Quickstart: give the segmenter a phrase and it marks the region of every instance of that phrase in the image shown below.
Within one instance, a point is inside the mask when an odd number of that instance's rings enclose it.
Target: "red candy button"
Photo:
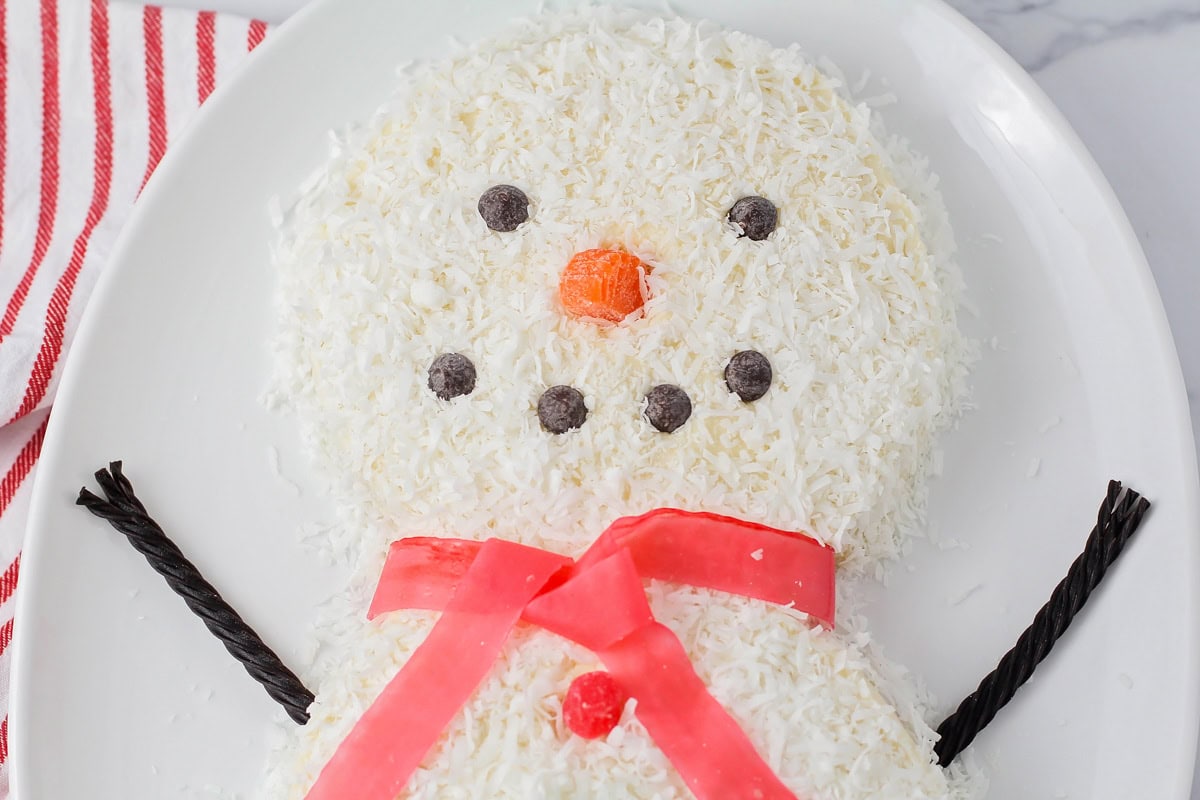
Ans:
[[[574,733],[585,739],[596,739],[607,735],[619,722],[628,695],[608,672],[594,671],[577,677],[569,687],[563,701],[563,716],[566,726]]]

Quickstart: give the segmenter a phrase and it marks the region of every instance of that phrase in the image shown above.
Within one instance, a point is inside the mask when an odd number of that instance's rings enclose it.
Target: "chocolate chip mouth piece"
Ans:
[[[428,372],[428,387],[438,397],[443,400],[449,400],[456,397],[470,394],[475,388],[477,376],[475,366],[469,358],[457,353],[444,353],[437,356],[430,365]]]
[[[741,235],[755,241],[760,241],[767,238],[775,230],[777,223],[777,210],[774,204],[765,198],[758,196],[749,196],[741,198],[735,202],[728,212],[728,219],[743,230]]]
[[[672,433],[685,423],[692,413],[692,405],[689,397],[685,391],[677,386],[669,384],[661,384],[652,388],[646,395],[645,415],[653,427],[662,432]]]
[[[488,188],[480,197],[477,208],[480,215],[490,229],[500,232],[510,232],[529,219],[529,199],[522,190],[512,185],[500,184]]]
[[[773,371],[769,360],[758,351],[748,350],[736,353],[729,361],[723,373],[728,389],[739,396],[742,401],[751,402],[760,399],[768,390],[773,380]]]
[[[556,385],[544,391],[537,402],[537,410],[539,421],[545,430],[556,435],[581,427],[586,419],[588,412],[582,393],[572,387],[564,385]]]

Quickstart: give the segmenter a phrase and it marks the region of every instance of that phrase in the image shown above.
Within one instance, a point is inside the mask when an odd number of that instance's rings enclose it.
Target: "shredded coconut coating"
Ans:
[[[842,82],[819,71],[798,52],[705,24],[603,8],[543,16],[444,60],[407,69],[396,96],[366,128],[351,133],[289,214],[276,254],[280,294],[274,400],[292,411],[345,518],[328,549],[359,566],[357,583],[331,604],[307,678],[320,689],[311,724],[289,735],[270,771],[264,797],[300,797],[354,721],[427,633],[430,614],[397,613],[371,624],[361,618],[388,541],[408,535],[498,536],[576,556],[615,518],[663,506],[713,511],[812,534],[838,549],[843,570],[862,572],[899,555],[919,522],[934,439],[962,404],[969,351],[955,320],[960,281],[933,182],[919,161],[882,135],[872,110],[844,99]],[[812,800],[963,798],[970,790],[933,765],[932,734],[916,714],[898,712],[864,650],[865,634],[811,631],[807,618],[789,610],[691,588],[651,584],[655,614],[679,634],[701,674],[789,787]],[[689,798],[679,777],[630,713],[607,739],[589,743],[566,734],[557,713],[570,679],[599,666],[591,654],[547,633],[521,628],[497,666],[410,783],[406,798]],[[557,300],[558,273],[574,253],[598,246],[628,250],[647,263],[649,296],[641,317],[606,327],[568,317]],[[540,392],[557,383],[580,389],[590,412],[581,428],[556,436],[541,429],[535,409]],[[475,208],[482,192],[494,184],[514,184],[530,197],[530,220],[511,232],[490,231]],[[731,355],[748,348],[767,356],[775,377],[765,397],[748,404],[728,390],[722,374]],[[470,357],[479,374],[472,394],[443,402],[426,385],[428,365],[447,351]],[[643,416],[645,392],[663,382],[683,388],[694,406],[690,419],[671,435],[656,431]],[[778,227],[761,243],[740,237],[725,215],[735,200],[759,194],[778,206]]]
[[[945,800],[975,796],[952,786],[932,761],[932,732],[916,714],[900,714],[880,689],[866,634],[814,629],[805,615],[710,591],[653,582],[647,586],[652,609],[680,638],[711,692],[742,726],[766,762],[800,798],[811,800]],[[687,800],[691,793],[635,717],[631,703],[617,728],[606,738],[588,742],[570,734],[561,719],[561,701],[574,677],[603,667],[589,651],[529,626],[520,626],[493,672],[452,723],[440,745],[413,778],[405,798],[506,798],[639,798],[643,800]],[[399,612],[371,625],[350,614],[352,604],[339,602],[338,631],[346,645],[325,651],[314,671],[331,677],[321,683],[309,726],[292,731],[262,797],[300,798],[356,720],[427,634],[436,615],[429,612]]]

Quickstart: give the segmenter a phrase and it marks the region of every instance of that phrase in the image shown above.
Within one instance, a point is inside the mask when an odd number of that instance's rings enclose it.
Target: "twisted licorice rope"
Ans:
[[[226,648],[286,711],[293,720],[303,725],[309,720],[308,708],[315,697],[262,640],[221,597],[148,514],[122,471],[120,460],[109,464],[109,471],[99,469],[95,476],[106,496],[107,502],[85,488],[81,489],[77,502],[121,532],[184,601]]]
[[[1092,531],[1083,552],[1072,564],[1066,577],[1056,586],[1049,600],[1038,612],[1032,624],[1022,633],[1014,647],[1003,656],[998,665],[938,728],[939,742],[934,746],[941,766],[948,766],[973,740],[1030,677],[1068,627],[1138,527],[1151,503],[1130,489],[1121,496],[1121,483],[1110,480],[1107,495],[1099,511],[1096,526]]]

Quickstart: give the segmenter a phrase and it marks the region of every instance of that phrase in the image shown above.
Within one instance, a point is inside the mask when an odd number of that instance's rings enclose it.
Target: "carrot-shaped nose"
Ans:
[[[608,249],[592,249],[576,253],[562,270],[559,286],[560,299],[566,311],[574,317],[618,323],[643,307],[646,295],[645,276],[648,269],[636,256],[626,252]]]

